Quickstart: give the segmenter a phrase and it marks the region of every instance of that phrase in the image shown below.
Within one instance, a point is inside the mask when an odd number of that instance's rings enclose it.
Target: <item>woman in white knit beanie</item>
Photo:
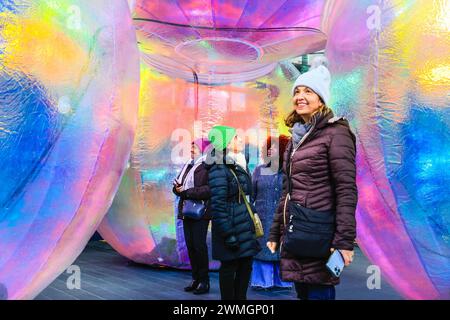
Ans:
[[[282,195],[271,228],[267,247],[273,252],[280,248],[281,261],[280,265],[282,281],[294,282],[298,297],[307,300],[313,299],[330,300],[335,299],[335,285],[339,284],[339,275],[341,271],[338,267],[327,269],[327,261],[333,251],[348,266],[353,260],[353,247],[356,234],[356,223],[355,214],[357,202],[356,169],[356,140],[346,119],[339,117],[335,117],[331,109],[327,106],[330,102],[330,73],[326,65],[326,59],[320,61],[315,61],[311,70],[298,77],[293,86],[292,91],[293,110],[285,120],[287,126],[291,128],[292,138],[285,153],[283,171],[286,177]]]

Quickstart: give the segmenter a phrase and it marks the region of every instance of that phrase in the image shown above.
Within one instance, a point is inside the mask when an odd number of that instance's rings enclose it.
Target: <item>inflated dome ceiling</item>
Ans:
[[[275,68],[276,62],[304,54],[324,49],[326,44],[326,35],[320,31],[321,15],[325,1],[271,1],[267,0],[255,1],[180,1],[173,0],[155,1],[149,0],[136,2],[134,18],[139,43],[143,60],[151,66],[170,76],[191,80],[197,77],[201,83],[225,83],[252,80],[267,74]]]

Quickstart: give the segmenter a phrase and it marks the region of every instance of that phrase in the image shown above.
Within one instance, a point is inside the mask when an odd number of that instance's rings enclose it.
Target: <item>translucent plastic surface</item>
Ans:
[[[0,297],[10,299],[33,298],[75,260],[95,230],[111,203],[130,153],[136,123],[139,83],[139,59],[135,36],[127,1],[88,0],[72,1],[39,1],[1,0],[0,8]]]
[[[261,77],[273,70],[277,62],[303,54],[324,49],[326,37],[320,30],[321,16],[325,1],[320,0],[298,1],[276,1],[266,0],[250,1],[224,0],[206,1],[188,0],[184,1],[170,0],[140,0],[135,2],[135,11],[134,18],[140,47],[144,61],[154,68],[171,76],[190,80],[194,71],[201,83],[225,83],[246,81]]]
[[[358,137],[358,172],[359,204],[357,213],[358,229],[358,242],[367,256],[396,289],[406,297],[417,299],[450,298],[450,200],[448,196],[450,153],[449,109],[450,75],[450,1],[383,1],[381,5],[370,1],[336,1],[328,6],[324,18],[324,32],[328,35],[327,54],[333,74],[333,107],[339,114],[343,114],[352,119],[352,125]]]

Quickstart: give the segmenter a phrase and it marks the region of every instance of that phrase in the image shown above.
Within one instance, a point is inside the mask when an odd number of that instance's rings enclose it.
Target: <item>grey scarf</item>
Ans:
[[[299,122],[296,122],[292,128],[291,130],[293,142],[294,142],[294,146],[295,146],[300,142],[303,137],[310,129],[312,125],[311,123],[307,123],[303,124]]]

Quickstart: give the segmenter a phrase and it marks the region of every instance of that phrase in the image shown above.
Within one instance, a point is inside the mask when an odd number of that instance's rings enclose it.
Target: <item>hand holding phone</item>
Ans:
[[[326,266],[329,271],[333,276],[338,277],[340,276],[345,265],[344,259],[340,251],[338,250],[334,250],[332,254],[330,256],[326,264]]]

